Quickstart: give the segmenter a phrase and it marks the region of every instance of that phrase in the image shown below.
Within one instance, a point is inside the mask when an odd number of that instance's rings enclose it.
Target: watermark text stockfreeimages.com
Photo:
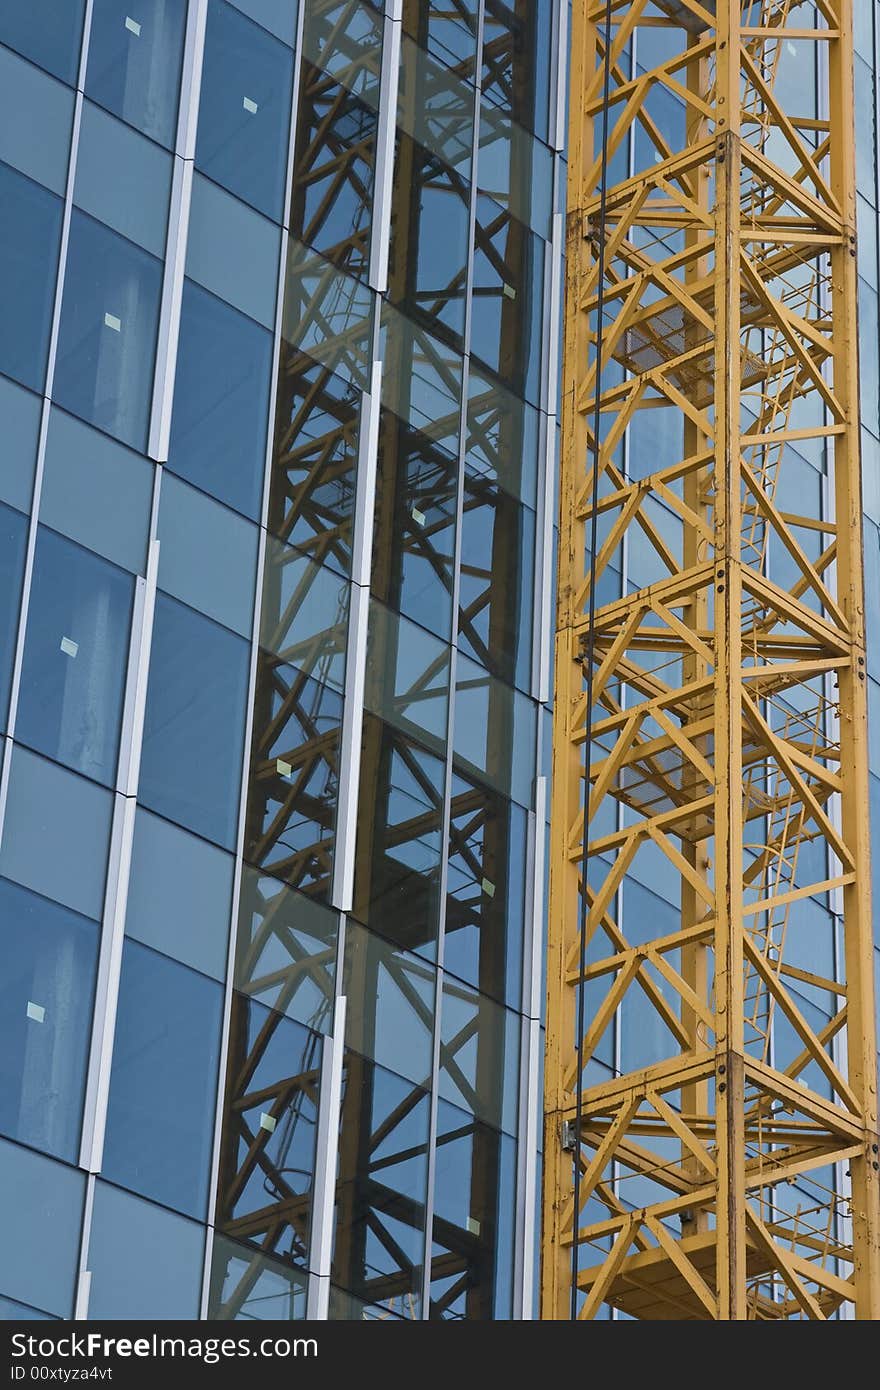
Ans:
[[[14,1359],[27,1358],[45,1360],[65,1359],[166,1358],[197,1359],[209,1365],[227,1359],[255,1357],[260,1358],[317,1357],[318,1345],[316,1338],[203,1338],[167,1337],[155,1333],[140,1337],[115,1337],[93,1332],[81,1334],[73,1333],[56,1336],[36,1336],[16,1332],[11,1339],[11,1354]],[[26,1365],[13,1368],[13,1379],[24,1379],[27,1373]]]

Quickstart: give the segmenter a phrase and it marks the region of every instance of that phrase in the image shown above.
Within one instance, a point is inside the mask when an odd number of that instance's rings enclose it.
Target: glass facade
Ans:
[[[0,17],[0,266],[6,310],[0,330],[0,734],[0,934],[3,944],[0,1159],[5,1254],[0,1254],[0,1307],[7,1318],[508,1318],[533,1315],[549,678],[562,241],[565,6],[478,0],[93,0],[37,1]]]

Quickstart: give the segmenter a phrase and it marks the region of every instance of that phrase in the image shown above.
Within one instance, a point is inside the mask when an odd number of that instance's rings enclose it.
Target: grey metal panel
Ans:
[[[384,293],[387,288],[391,206],[396,128],[397,94],[398,90],[401,40],[401,24],[399,18],[388,17],[387,12],[384,25],[380,95],[380,102],[374,182],[374,204],[370,251],[369,284],[377,292]]]
[[[345,913],[352,906],[360,776],[360,748],[362,735],[370,588],[371,558],[377,467],[379,421],[381,398],[382,360],[373,360],[370,392],[362,395],[355,512],[345,677],[345,695],[340,750],[340,766],[348,769],[348,775],[339,788],[332,894],[332,904]]]

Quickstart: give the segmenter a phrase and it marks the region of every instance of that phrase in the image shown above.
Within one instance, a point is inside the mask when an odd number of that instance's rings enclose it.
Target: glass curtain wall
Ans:
[[[69,0],[35,0],[0,17],[0,269],[7,311],[0,329],[0,734],[0,925],[4,946],[0,1191],[8,1240],[0,1254],[0,1310],[29,1318],[503,1318],[531,1316],[534,1289],[539,1041],[561,245],[560,162],[566,15],[560,0],[387,0]]]

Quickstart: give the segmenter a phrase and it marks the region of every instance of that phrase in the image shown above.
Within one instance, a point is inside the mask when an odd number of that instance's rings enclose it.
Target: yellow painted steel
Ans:
[[[599,225],[606,0],[574,0],[572,40],[560,546],[552,813],[541,1316],[568,1319],[577,1244],[577,1315],[709,1320],[880,1317],[880,1199],[869,861],[866,700],[857,373],[852,0],[612,0],[606,223]],[[660,64],[631,67],[631,52],[661,29]],[[601,237],[604,241],[603,372],[596,372]],[[680,905],[676,920],[643,906],[654,886]],[[587,552],[597,456],[598,544],[593,567]],[[575,999],[587,991],[579,1074]],[[592,664],[592,722],[586,708],[587,662]],[[588,616],[591,583],[597,585],[593,631]],[[574,1163],[579,1165],[579,1211],[574,1210]],[[597,394],[602,429],[591,435]],[[617,578],[629,555],[627,593]]]

